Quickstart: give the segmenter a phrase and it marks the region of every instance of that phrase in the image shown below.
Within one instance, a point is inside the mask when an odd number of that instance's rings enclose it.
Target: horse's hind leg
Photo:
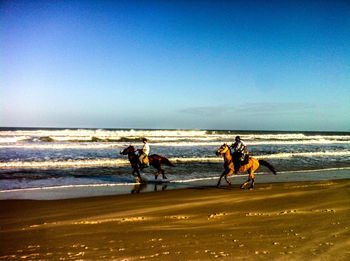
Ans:
[[[241,185],[240,188],[243,189],[245,188],[247,184],[251,181],[251,169],[248,170],[249,175],[248,180]]]
[[[164,169],[163,170],[160,165],[160,168],[160,169],[162,176],[163,179],[167,179],[167,177],[166,177]]]
[[[249,189],[253,189],[255,184],[255,180],[254,171],[251,170],[253,169],[249,169],[248,171],[249,175],[248,180],[244,183],[242,184],[240,188],[243,189],[244,189],[249,182],[252,181],[251,185],[250,185]]]
[[[251,178],[252,182],[249,188],[249,189],[253,189],[255,184],[255,177]]]
[[[241,185],[240,188],[243,189],[244,189],[247,184],[248,184],[250,180],[248,177],[248,180]]]
[[[157,161],[151,163],[153,164],[151,164],[156,170],[157,168],[157,172],[153,175],[155,175],[155,179],[157,179],[159,174],[161,173],[161,168],[159,162],[155,162]]]
[[[166,175],[165,177],[165,173],[164,169],[161,168],[161,165],[158,165],[157,168],[157,173],[155,174],[155,178],[156,180],[158,176],[161,172],[162,176],[162,178],[165,179],[167,179]]]
[[[158,170],[154,175],[155,175],[155,179],[157,179],[159,174]]]
[[[253,189],[255,184],[255,178],[254,171],[256,170],[250,169],[249,174],[249,178],[252,182],[249,188],[249,189]]]

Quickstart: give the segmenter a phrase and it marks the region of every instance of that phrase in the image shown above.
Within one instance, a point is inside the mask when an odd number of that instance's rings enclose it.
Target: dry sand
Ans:
[[[207,187],[104,197],[49,201],[1,200],[1,243],[0,260],[209,260],[219,258],[225,260],[350,260],[350,180],[334,180],[334,181],[258,184],[254,190],[240,190],[237,185],[219,188]]]

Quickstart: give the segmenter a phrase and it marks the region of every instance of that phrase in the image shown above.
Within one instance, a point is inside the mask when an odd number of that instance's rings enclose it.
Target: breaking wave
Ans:
[[[236,135],[240,135],[245,140],[252,143],[261,141],[266,142],[312,142],[310,143],[339,142],[350,143],[350,133],[330,133],[326,132],[314,133],[300,133],[258,132],[236,131],[216,131],[194,130],[106,130],[100,129],[96,130],[88,129],[73,129],[57,130],[53,129],[47,130],[0,130],[0,143],[20,143],[27,142],[31,143],[40,142],[113,142],[141,142],[143,137],[147,137],[150,141],[162,143],[177,142],[212,142],[233,141]]]
[[[20,161],[0,162],[0,168],[78,168],[85,167],[108,166],[122,166],[130,164],[127,158],[116,158],[114,159],[104,159],[82,160],[54,161]],[[254,158],[261,159],[283,159],[297,157],[326,157],[333,156],[337,157],[342,156],[350,156],[350,151],[325,151],[323,152],[312,152],[290,153],[279,153],[267,155],[263,155],[253,156]],[[223,162],[223,157],[170,157],[169,160],[174,163],[201,162],[215,163],[216,162]]]

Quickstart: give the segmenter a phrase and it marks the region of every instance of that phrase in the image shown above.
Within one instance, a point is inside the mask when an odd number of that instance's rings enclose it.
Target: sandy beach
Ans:
[[[350,180],[324,181],[260,184],[253,190],[240,190],[238,185],[224,186],[219,189],[212,187],[203,187],[136,194],[74,199],[41,201],[25,200],[0,200],[1,212],[1,235],[0,260],[209,260],[219,258],[223,260],[350,260]]]

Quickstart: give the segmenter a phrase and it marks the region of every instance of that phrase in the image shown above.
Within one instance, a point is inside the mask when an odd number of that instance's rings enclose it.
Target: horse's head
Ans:
[[[220,147],[216,152],[217,157],[218,156],[226,153],[229,149],[228,145],[225,143],[221,146]]]
[[[120,151],[120,154],[123,155],[128,155],[132,153],[133,154],[135,154],[135,148],[131,145],[126,148]]]

